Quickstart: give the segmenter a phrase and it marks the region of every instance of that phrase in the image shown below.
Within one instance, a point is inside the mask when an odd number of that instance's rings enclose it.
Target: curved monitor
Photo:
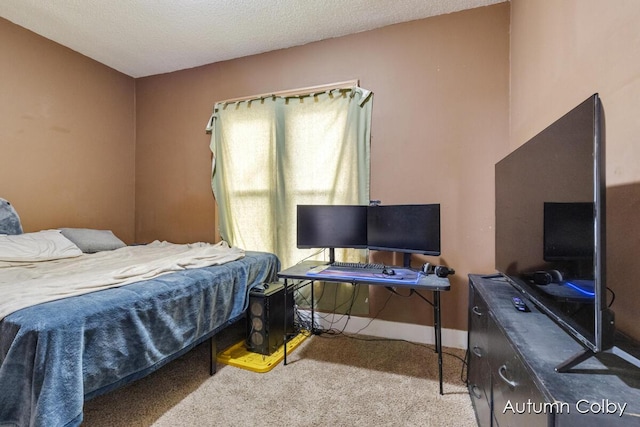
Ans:
[[[367,244],[369,249],[407,253],[415,253],[429,255],[440,255],[441,251],[440,240],[440,204],[416,204],[414,205],[386,205],[369,207],[367,219]]]

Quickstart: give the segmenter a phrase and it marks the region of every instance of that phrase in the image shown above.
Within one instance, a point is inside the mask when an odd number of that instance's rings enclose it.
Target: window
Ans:
[[[212,184],[218,207],[221,237],[232,245],[248,250],[267,251],[277,254],[285,268],[314,254],[314,250],[296,248],[296,205],[301,204],[369,204],[369,176],[370,130],[372,97],[370,92],[357,87],[343,89],[336,89],[300,96],[270,96],[254,99],[216,104],[211,122],[212,136],[211,149],[214,154]],[[364,261],[364,251],[344,250],[335,253],[338,260]],[[324,255],[320,254],[314,257],[319,260]]]

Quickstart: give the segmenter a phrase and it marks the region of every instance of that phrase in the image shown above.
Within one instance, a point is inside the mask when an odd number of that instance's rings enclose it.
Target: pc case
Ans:
[[[285,311],[284,284],[276,282],[267,284],[250,292],[249,297],[249,305],[247,313],[247,330],[246,347],[248,351],[268,355],[278,350],[284,343],[285,329],[285,316],[286,324],[287,338],[295,334],[294,327],[294,301],[293,288],[288,288]]]

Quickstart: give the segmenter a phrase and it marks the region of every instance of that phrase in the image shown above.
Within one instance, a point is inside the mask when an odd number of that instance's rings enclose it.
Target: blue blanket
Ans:
[[[0,426],[77,426],[82,422],[84,401],[143,377],[191,349],[243,315],[248,302],[248,292],[254,285],[275,280],[280,264],[275,255],[248,251],[243,259],[216,266],[187,270],[124,286],[42,304],[20,310],[6,317],[0,324]]]

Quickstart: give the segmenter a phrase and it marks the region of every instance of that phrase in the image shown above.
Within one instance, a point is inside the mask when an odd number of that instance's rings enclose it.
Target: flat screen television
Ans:
[[[441,251],[440,216],[440,204],[413,204],[411,205],[391,205],[369,206],[367,221],[367,244],[369,249],[386,251],[399,252],[405,254],[405,266],[411,253],[430,255],[440,255]]]
[[[605,211],[604,112],[598,94],[594,94],[495,165],[496,268],[512,285],[585,347],[585,351],[558,365],[557,371],[566,371],[596,353],[612,348],[615,325],[613,313],[607,306],[607,293],[605,269]]]
[[[334,248],[346,248],[367,249],[367,206],[363,205],[297,205],[297,247],[302,249],[317,248],[330,248],[330,262],[334,262]]]

